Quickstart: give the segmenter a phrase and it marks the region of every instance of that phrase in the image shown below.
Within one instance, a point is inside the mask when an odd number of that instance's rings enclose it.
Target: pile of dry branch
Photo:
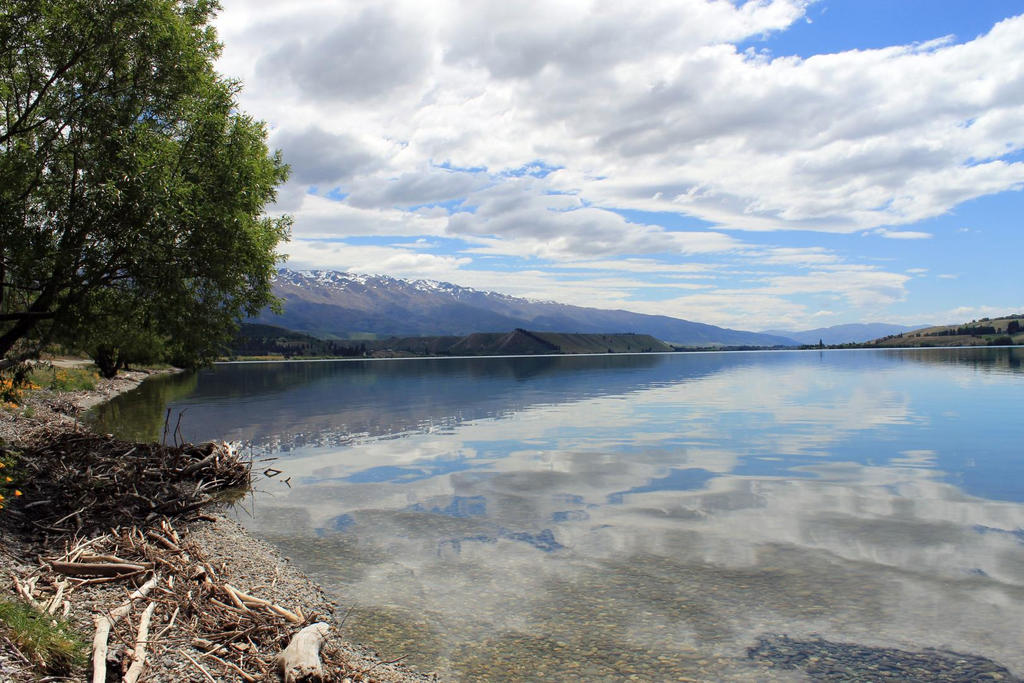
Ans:
[[[277,580],[258,588],[232,584],[226,565],[214,566],[180,528],[230,492],[247,493],[252,483],[252,465],[226,443],[167,445],[131,443],[81,430],[36,432],[18,454],[23,496],[1,519],[38,551],[39,566],[14,581],[17,592],[40,612],[82,621],[87,610],[93,613],[92,682],[116,680],[134,683],[145,671],[147,658],[159,657],[161,680],[274,680],[278,674],[286,681],[373,680],[369,673],[347,665],[341,653],[330,646],[320,652],[330,628],[320,617],[260,596],[274,590]]]
[[[333,680],[346,676],[351,680],[368,680],[367,672],[352,671],[331,652],[323,653],[329,664],[326,670],[321,661],[321,645],[330,628],[318,615],[307,615],[255,595],[259,590],[234,586],[224,574],[225,568],[212,566],[199,549],[165,519],[148,528],[132,527],[82,540],[69,541],[67,551],[56,557],[42,558],[35,572],[15,581],[18,593],[39,611],[64,616],[83,605],[71,604],[86,585],[111,584],[122,586],[120,600],[93,612],[92,682],[100,683],[113,679],[134,683],[145,670],[147,657],[177,661],[182,670],[160,672],[178,679],[271,680],[277,671],[287,682]],[[94,591],[83,591],[94,598]]]
[[[27,503],[14,511],[21,521],[39,530],[57,534],[81,533],[151,522],[162,517],[174,518],[196,512],[232,491],[247,492],[251,482],[251,462],[244,461],[229,443],[186,444],[178,446],[132,443],[84,431],[39,431],[18,458],[25,478],[21,488]]]

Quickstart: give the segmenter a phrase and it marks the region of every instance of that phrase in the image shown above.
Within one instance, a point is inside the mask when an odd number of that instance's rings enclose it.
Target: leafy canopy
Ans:
[[[278,244],[288,238],[290,219],[262,214],[288,172],[279,155],[267,151],[265,126],[237,109],[238,83],[218,75],[212,67],[220,48],[210,22],[218,4],[209,0],[0,0],[0,281],[0,368],[37,354],[43,346],[55,340],[94,352],[152,347],[177,362],[193,365],[212,359],[231,336],[241,316],[252,315],[274,301],[270,289]]]

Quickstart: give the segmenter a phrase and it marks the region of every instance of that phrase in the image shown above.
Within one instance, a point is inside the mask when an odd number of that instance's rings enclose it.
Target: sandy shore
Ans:
[[[237,585],[258,590],[261,596],[275,603],[301,609],[302,613],[319,615],[334,626],[328,643],[346,664],[343,669],[332,672],[328,680],[399,681],[437,681],[435,676],[422,674],[398,664],[386,663],[388,652],[382,655],[362,646],[343,640],[342,612],[318,585],[294,567],[272,546],[248,534],[239,524],[222,514],[214,513],[180,526],[178,530]],[[30,393],[19,410],[0,410],[0,441],[17,446],[38,430],[78,426],[78,415],[89,408],[136,387],[154,373],[143,371],[127,371],[110,380],[100,380],[94,390],[62,393],[41,390]],[[194,661],[204,661],[202,651],[190,651],[187,643],[154,647],[142,681],[205,681],[238,680],[237,676],[219,675],[215,666],[197,667]],[[26,576],[38,567],[39,548],[32,548],[31,540],[21,537],[0,525],[0,581],[5,599],[16,599],[12,586],[15,578]],[[116,604],[123,599],[123,585],[102,583],[75,589],[68,619],[81,629],[85,642],[92,638],[94,609],[106,604]],[[38,680],[39,674],[4,638],[0,638],[0,680],[15,682]],[[64,678],[59,680],[88,680],[83,670],[79,678]],[[276,680],[270,675],[263,680]]]

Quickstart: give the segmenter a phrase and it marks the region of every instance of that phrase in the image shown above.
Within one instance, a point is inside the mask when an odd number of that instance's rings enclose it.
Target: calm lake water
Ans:
[[[99,415],[101,428],[124,436],[160,439],[167,405],[187,440],[240,439],[277,456],[281,477],[264,481],[239,518],[253,533],[273,543],[352,611],[345,628],[351,638],[372,644],[388,658],[404,655],[421,669],[463,679],[800,680],[801,670],[785,671],[748,657],[748,649],[767,633],[916,651],[932,648],[981,655],[1024,675],[1024,349],[785,352],[227,364],[197,375],[159,378],[107,405]]]

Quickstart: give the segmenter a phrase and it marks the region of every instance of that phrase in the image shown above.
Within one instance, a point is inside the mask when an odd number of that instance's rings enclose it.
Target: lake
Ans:
[[[223,439],[249,442],[257,453],[273,454],[281,476],[263,480],[237,516],[254,534],[271,542],[339,599],[348,637],[455,679],[527,680],[795,680],[830,667],[856,677],[907,676],[912,665],[1024,672],[1024,348],[717,353],[225,364],[197,374],[155,378],[101,408],[98,428],[132,438],[161,439],[169,406],[169,429],[192,441]],[[960,659],[926,651],[931,648],[961,653]]]

